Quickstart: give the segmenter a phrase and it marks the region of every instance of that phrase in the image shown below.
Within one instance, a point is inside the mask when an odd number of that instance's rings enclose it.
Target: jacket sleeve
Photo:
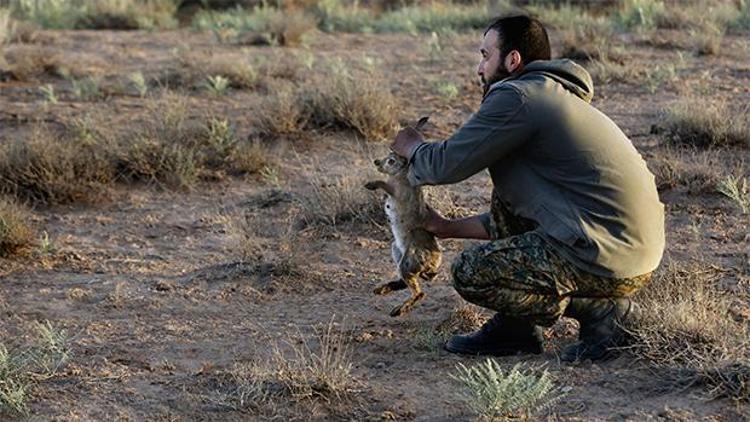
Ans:
[[[489,93],[482,103],[478,111],[449,139],[441,142],[419,144],[410,154],[410,167],[408,178],[412,186],[449,184],[461,181],[483,170],[518,147],[529,138],[533,125],[528,116],[525,98],[516,88],[509,86],[502,86]]]

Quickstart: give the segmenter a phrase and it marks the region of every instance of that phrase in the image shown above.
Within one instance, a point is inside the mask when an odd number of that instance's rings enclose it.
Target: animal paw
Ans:
[[[403,315],[407,313],[411,310],[412,306],[409,304],[402,304],[392,309],[389,315],[392,317],[398,317]]]

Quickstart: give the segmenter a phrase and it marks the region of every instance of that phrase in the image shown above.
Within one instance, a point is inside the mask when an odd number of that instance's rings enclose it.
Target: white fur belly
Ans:
[[[403,255],[405,248],[405,236],[401,222],[398,216],[398,211],[393,200],[389,197],[385,202],[385,211],[389,221],[394,240],[399,250]]]

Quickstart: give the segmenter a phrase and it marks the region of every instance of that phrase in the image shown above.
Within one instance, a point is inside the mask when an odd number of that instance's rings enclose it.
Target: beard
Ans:
[[[483,90],[483,97],[486,95],[491,86],[491,85],[508,77],[512,74],[508,72],[501,66],[498,66],[498,68],[493,74],[481,77],[481,81]]]

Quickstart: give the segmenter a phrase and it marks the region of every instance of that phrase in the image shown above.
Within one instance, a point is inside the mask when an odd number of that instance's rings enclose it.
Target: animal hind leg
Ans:
[[[403,278],[405,283],[410,288],[412,295],[404,303],[396,307],[390,312],[390,316],[395,317],[403,315],[409,312],[417,302],[421,301],[425,297],[425,293],[422,292],[418,281],[418,275],[413,274]]]
[[[386,295],[394,291],[402,290],[408,287],[406,283],[402,279],[398,279],[381,285],[377,287],[374,291],[375,294],[380,295]],[[399,248],[396,242],[392,242],[391,249],[392,257],[396,265],[399,266],[403,257],[403,254]]]
[[[406,289],[408,286],[403,280],[399,279],[394,281],[388,282],[381,285],[374,289],[374,294],[379,295],[386,295],[391,293],[395,291]]]

